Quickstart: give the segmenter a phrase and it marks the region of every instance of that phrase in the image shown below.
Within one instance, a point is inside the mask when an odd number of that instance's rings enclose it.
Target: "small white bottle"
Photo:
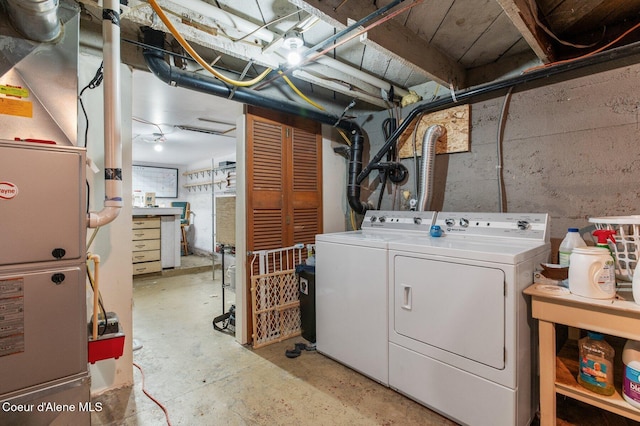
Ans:
[[[568,228],[568,231],[565,237],[561,243],[559,249],[559,264],[565,266],[569,266],[570,262],[570,257],[571,253],[574,248],[582,247],[586,247],[586,243],[582,238],[579,233],[579,228]]]
[[[640,342],[632,340],[628,340],[625,345],[622,353],[623,371],[623,384],[622,389],[623,397],[628,403],[636,408],[640,409]]]

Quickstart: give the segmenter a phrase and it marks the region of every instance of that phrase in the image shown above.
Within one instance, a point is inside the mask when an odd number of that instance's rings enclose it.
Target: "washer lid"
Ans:
[[[373,232],[369,231],[365,232],[359,230],[357,231],[351,231],[316,235],[316,244],[325,242],[326,243],[330,243],[377,248],[387,249],[389,241],[395,236],[391,233],[387,232]]]

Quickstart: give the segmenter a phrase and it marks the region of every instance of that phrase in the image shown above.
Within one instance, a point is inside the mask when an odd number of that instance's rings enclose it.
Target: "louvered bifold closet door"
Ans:
[[[322,232],[322,144],[320,124],[287,116],[249,106],[247,116],[246,164],[247,198],[247,251],[252,252],[290,247],[297,243],[310,244],[315,243],[315,235]],[[247,261],[247,277],[250,282],[250,276],[259,274],[257,262],[253,266]],[[289,260],[289,265],[296,263],[291,259],[276,259],[274,267],[277,271]],[[250,327],[253,321],[252,312],[248,308],[246,323],[248,327],[247,334],[251,335]],[[250,283],[248,281],[246,300],[251,300]]]
[[[291,215],[293,223],[293,232],[292,239],[293,243],[315,244],[315,235],[322,232],[322,187],[321,136],[317,133],[317,129],[292,128],[292,155],[291,162],[293,166],[291,201]]]
[[[250,115],[248,119],[247,168],[247,186],[248,192],[247,206],[248,250],[254,251],[282,247],[287,243],[285,204],[286,160],[285,127],[281,124]]]

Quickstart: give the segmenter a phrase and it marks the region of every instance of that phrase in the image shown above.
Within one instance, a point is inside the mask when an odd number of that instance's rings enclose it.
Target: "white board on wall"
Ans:
[[[132,178],[133,192],[150,193],[155,193],[155,197],[160,198],[177,198],[178,194],[178,169],[152,166],[148,166],[132,165]]]

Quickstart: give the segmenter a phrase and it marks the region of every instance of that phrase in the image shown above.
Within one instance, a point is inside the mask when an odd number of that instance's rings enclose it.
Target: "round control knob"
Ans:
[[[386,218],[385,216],[381,216],[379,219],[379,222],[383,223],[386,222]]]
[[[370,220],[372,223],[377,221],[377,217],[375,216],[371,216]]]
[[[519,230],[525,230],[529,228],[529,223],[528,221],[520,220],[522,221],[518,221],[517,226]]]
[[[468,227],[469,225],[469,220],[465,218],[461,218],[459,222],[461,227]]]
[[[422,223],[422,218],[420,217],[414,217],[413,220],[414,224],[419,225]]]
[[[448,226],[453,226],[455,224],[455,220],[451,218],[447,218],[446,220],[445,218],[445,224]]]

